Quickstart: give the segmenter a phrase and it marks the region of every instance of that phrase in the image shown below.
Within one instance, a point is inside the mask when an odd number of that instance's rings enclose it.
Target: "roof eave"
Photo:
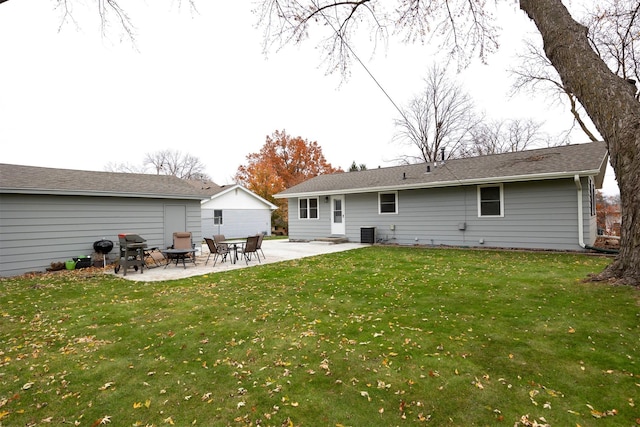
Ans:
[[[343,194],[355,194],[369,192],[423,189],[452,187],[466,185],[479,185],[491,183],[517,182],[526,181],[537,181],[544,180],[574,178],[575,175],[584,176],[596,176],[603,175],[606,168],[606,157],[604,163],[604,168],[601,166],[597,169],[581,171],[570,171],[531,175],[527,175],[507,176],[445,181],[398,185],[343,189],[337,190],[322,190],[307,192],[291,193],[285,194],[281,193],[274,195],[274,198],[279,199],[320,196],[330,194],[340,195]]]
[[[606,169],[609,161],[609,157],[608,152],[606,153],[604,157],[598,170],[598,172],[595,178],[595,185],[597,189],[602,189],[605,177]]]
[[[271,211],[278,209],[278,206],[277,206],[260,196],[241,185],[237,184],[233,184],[233,185],[226,188],[222,191],[208,197],[202,201],[203,204],[210,201],[214,200],[217,198],[221,197],[226,194],[235,189],[238,189],[244,192],[248,195],[258,200],[266,205]]]
[[[109,197],[141,198],[154,199],[176,199],[197,200],[201,200],[205,197],[201,195],[169,194],[143,193],[114,192],[96,191],[53,190],[49,189],[41,189],[35,188],[31,189],[19,188],[0,188],[0,194],[17,194],[40,195],[71,196],[86,196]]]

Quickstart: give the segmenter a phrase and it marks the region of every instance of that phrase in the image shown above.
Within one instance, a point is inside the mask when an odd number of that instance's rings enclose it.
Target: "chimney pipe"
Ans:
[[[440,148],[441,152],[441,160],[443,164],[445,161],[445,148],[443,147]]]

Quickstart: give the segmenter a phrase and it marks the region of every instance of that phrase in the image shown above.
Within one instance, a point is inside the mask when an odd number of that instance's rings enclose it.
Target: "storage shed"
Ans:
[[[89,171],[37,167],[6,164],[0,164],[0,276],[10,276],[35,271],[44,271],[51,263],[93,254],[93,242],[106,238],[116,244],[110,255],[113,261],[118,251],[118,234],[127,232],[139,234],[146,239],[149,247],[166,247],[172,245],[172,233],[176,231],[192,231],[194,243],[201,240],[201,216],[200,203],[203,197],[201,192],[186,181],[173,176]]]

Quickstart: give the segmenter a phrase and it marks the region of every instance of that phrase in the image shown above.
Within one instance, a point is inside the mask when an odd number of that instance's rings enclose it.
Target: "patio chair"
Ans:
[[[227,251],[229,250],[229,245],[228,245],[225,243],[219,243],[221,242],[228,239],[225,236],[224,238],[224,234],[214,234],[213,237],[213,241],[215,242],[216,246],[220,246],[223,249]]]
[[[167,260],[164,255],[158,247],[152,247],[154,248],[144,249],[144,260],[147,268],[151,268],[158,267],[165,265]]]
[[[263,257],[263,259],[267,259],[266,258],[263,251],[262,252],[261,246],[263,241],[264,235],[265,234],[261,233],[257,236],[259,237],[257,245],[257,250],[259,250]],[[256,255],[257,257],[257,253],[256,251]]]
[[[244,247],[241,252],[247,264],[251,258],[251,254],[256,254],[256,257],[260,263],[261,262],[259,257],[257,253],[258,248],[257,250],[259,236],[249,236]]]
[[[192,232],[173,232],[173,242],[172,249],[186,250],[191,251],[182,257],[183,264],[185,260],[189,260],[195,264],[195,245],[192,240]]]
[[[204,238],[205,241],[208,247],[210,252],[205,263],[205,265],[207,264],[209,259],[212,254],[214,255],[214,263],[214,268],[218,258],[221,258],[223,263],[230,252],[227,245],[218,245],[213,239],[209,238]]]

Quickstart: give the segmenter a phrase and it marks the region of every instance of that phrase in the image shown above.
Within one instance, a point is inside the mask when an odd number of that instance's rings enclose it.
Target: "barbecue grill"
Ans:
[[[120,254],[119,259],[114,270],[117,274],[121,267],[125,268],[122,274],[126,276],[128,268],[132,268],[136,271],[140,270],[141,274],[143,273],[144,263],[144,251],[147,247],[146,240],[137,234],[129,233],[123,233],[118,235],[119,240]]]
[[[103,268],[107,267],[106,266],[106,262],[107,254],[113,249],[114,245],[112,241],[107,239],[103,239],[95,242],[93,244],[94,251],[99,254],[102,254],[103,258]]]

